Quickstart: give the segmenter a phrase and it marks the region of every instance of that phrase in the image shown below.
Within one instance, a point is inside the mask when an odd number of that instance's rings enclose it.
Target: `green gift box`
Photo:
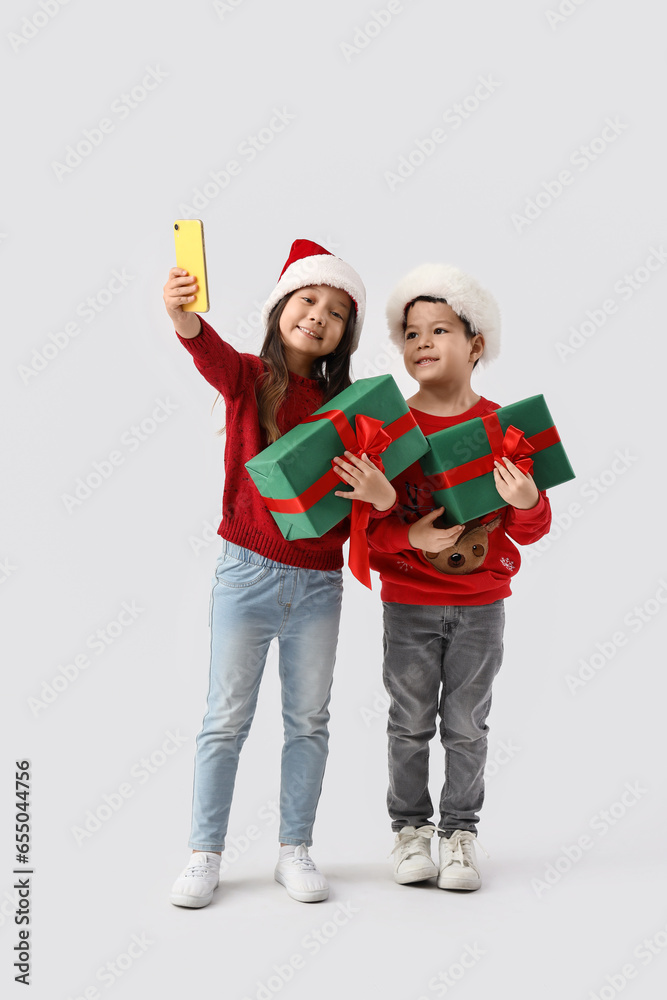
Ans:
[[[426,439],[412,416],[395,381],[390,374],[357,381],[246,463],[246,468],[286,539],[320,537],[352,511],[352,501],[334,495],[334,491],[349,488],[332,469],[332,459],[347,450],[358,453],[366,452],[373,461],[380,459],[390,480],[428,451]]]
[[[506,456],[524,472],[530,472],[541,491],[576,478],[543,395],[536,395],[501,408],[490,414],[467,421],[428,436],[429,452],[420,461],[436,505],[446,507],[442,520],[448,526],[464,523],[507,505],[496,489],[493,473],[494,461]]]

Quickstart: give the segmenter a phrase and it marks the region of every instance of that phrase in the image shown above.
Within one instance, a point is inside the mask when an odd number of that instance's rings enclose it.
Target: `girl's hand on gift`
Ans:
[[[394,488],[384,475],[373,463],[364,452],[360,459],[348,451],[344,451],[345,459],[338,457],[334,458],[334,469],[343,481],[354,488],[350,491],[335,491],[335,495],[352,500],[356,499],[372,503],[378,511],[385,511],[392,507],[396,499],[396,492]]]
[[[186,339],[190,339],[197,335],[202,327],[199,318],[194,312],[184,312],[182,306],[193,300],[198,287],[195,276],[189,276],[186,270],[178,268],[172,268],[169,273],[169,277],[163,289],[163,298],[165,306],[177,332]]]
[[[513,464],[509,458],[505,457],[504,464],[496,461],[494,471],[494,478],[497,491],[505,502],[518,509],[530,509],[538,504],[540,493],[531,475],[525,474]]]
[[[464,529],[465,525],[458,525],[448,528],[435,528],[433,522],[444,513],[444,507],[440,507],[424,516],[410,526],[408,534],[408,540],[411,547],[415,549],[438,553],[453,546]]]

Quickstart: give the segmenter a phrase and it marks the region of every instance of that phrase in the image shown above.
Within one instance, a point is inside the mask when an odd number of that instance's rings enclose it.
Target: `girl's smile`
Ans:
[[[312,339],[319,340],[323,338],[312,330],[305,327],[301,325],[298,325],[297,328],[308,337]]]

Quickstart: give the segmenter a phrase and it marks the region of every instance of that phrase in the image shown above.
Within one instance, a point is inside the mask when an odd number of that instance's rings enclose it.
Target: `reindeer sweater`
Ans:
[[[456,543],[452,565],[445,559],[438,560],[447,570],[441,573],[421,552],[410,547],[407,537],[410,525],[436,507],[420,465],[417,461],[392,481],[397,493],[397,504],[389,517],[372,521],[369,527],[370,565],[380,573],[382,601],[393,603],[428,605],[483,605],[511,595],[510,580],[520,567],[521,557],[511,539],[523,545],[535,542],[549,531],[551,520],[550,505],[545,493],[541,493],[537,506],[527,511],[507,506],[480,519],[480,526]],[[452,417],[439,417],[410,408],[425,436],[498,409],[499,405],[482,397],[470,410]]]

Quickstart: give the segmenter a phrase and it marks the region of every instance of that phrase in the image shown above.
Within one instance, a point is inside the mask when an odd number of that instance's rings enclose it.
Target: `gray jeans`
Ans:
[[[440,739],[445,752],[445,779],[441,794],[439,826],[443,831],[468,830],[476,834],[483,797],[488,728],[485,723],[491,704],[492,682],[503,661],[504,600],[490,604],[478,606],[429,606],[384,603],[384,683],[390,698],[388,726],[389,786],[387,802],[394,832],[407,825],[418,827],[432,824],[433,807],[428,787],[429,743],[436,732],[436,720],[440,715]]]

